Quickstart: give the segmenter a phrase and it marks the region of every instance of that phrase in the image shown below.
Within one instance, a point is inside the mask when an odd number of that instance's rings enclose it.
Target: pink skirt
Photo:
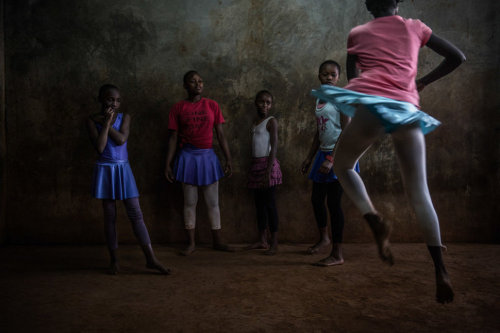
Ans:
[[[259,188],[268,187],[264,186],[262,182],[267,170],[268,157],[261,157],[252,159],[252,164],[249,171],[248,180],[248,188],[254,189]],[[272,167],[271,174],[271,178],[268,186],[271,187],[282,184],[282,173],[280,167],[279,160],[275,159]]]

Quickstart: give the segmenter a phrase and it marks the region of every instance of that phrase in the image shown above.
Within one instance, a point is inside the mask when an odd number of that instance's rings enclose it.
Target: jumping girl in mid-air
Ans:
[[[259,233],[259,241],[246,248],[249,249],[266,249],[265,254],[270,255],[276,254],[278,250],[278,217],[275,199],[276,186],[282,183],[282,175],[279,162],[276,157],[278,142],[278,121],[272,116],[267,116],[272,106],[273,100],[272,94],[266,90],[260,90],[255,97],[255,104],[257,112],[257,116],[252,131],[252,164],[249,173],[248,187],[254,191],[255,204]],[[267,224],[269,224],[269,230],[271,234],[271,242],[270,246],[267,239]]]
[[[451,72],[465,60],[463,53],[449,42],[435,35],[430,28],[418,20],[405,19],[397,15],[399,0],[366,0],[366,7],[374,17],[372,21],[352,29],[348,37],[347,68],[348,85],[343,89],[323,84],[320,90],[313,91],[314,96],[337,105],[343,113],[353,118],[342,134],[336,147],[334,170],[347,194],[359,209],[368,223],[375,237],[381,258],[389,264],[394,264],[389,242],[391,226],[373,206],[362,180],[354,168],[357,161],[384,132],[391,134],[400,166],[404,185],[416,215],[435,266],[436,280],[436,300],[442,303],[452,302],[454,296],[449,277],[442,258],[442,246],[438,219],[430,197],[426,178],[425,145],[424,135],[431,131],[441,123],[419,110],[419,91],[429,84]],[[416,80],[419,49],[425,45],[445,58],[443,62],[428,74]]]
[[[227,245],[222,244],[220,234],[221,225],[218,192],[219,179],[224,176],[224,171],[227,176],[232,174],[231,157],[228,144],[225,138],[222,125],[224,121],[219,105],[215,101],[201,96],[204,86],[201,76],[195,71],[189,71],[184,76],[184,87],[188,95],[186,99],[175,104],[170,111],[168,128],[170,132],[166,162],[165,176],[169,182],[178,181],[182,183],[184,198],[184,221],[189,240],[187,248],[180,253],[188,255],[195,251],[195,233],[196,209],[198,198],[198,187],[202,188],[211,224],[214,249],[225,251],[229,250]],[[226,160],[225,170],[223,171],[212,146],[214,128]],[[174,169],[172,167],[179,137],[181,149],[176,158]]]
[[[139,203],[139,194],[131,168],[128,161],[127,143],[131,119],[130,115],[118,112],[121,102],[120,92],[116,86],[109,84],[100,87],[98,99],[101,104],[101,111],[90,116],[87,121],[87,126],[92,143],[98,152],[100,156],[94,167],[93,182],[93,196],[102,200],[104,213],[106,239],[111,261],[110,266],[110,274],[118,274],[119,268],[117,254],[118,243],[116,229],[116,200],[123,200],[136,237],[139,241],[146,258],[147,268],[156,269],[164,274],[169,274],[170,270],[162,266],[154,254],[148,232],[144,222],[142,213]]]

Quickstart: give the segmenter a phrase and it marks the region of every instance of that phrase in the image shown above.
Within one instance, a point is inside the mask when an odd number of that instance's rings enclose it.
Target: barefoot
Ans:
[[[321,239],[319,242],[312,246],[307,249],[307,253],[313,255],[311,254],[321,253],[327,250],[329,245],[330,245],[330,240],[328,239]]]
[[[443,304],[452,302],[454,298],[454,293],[452,289],[450,280],[447,274],[445,273],[438,273],[436,276],[436,301]]]
[[[146,267],[150,269],[154,269],[158,270],[161,274],[168,275],[171,273],[170,269],[167,268],[162,265],[157,259],[153,259],[152,261],[147,263],[146,266]]]
[[[213,248],[214,250],[230,252],[235,252],[235,249],[227,245],[223,244],[213,244]]]
[[[377,244],[379,255],[383,261],[392,266],[394,263],[394,261],[390,247],[389,237],[392,230],[392,226],[388,221],[383,219],[378,215],[369,213],[364,215],[365,219],[367,220],[375,238]]]
[[[333,256],[329,256],[329,257],[323,259],[313,264],[313,265],[318,266],[322,266],[324,267],[338,265],[342,265],[344,262],[343,258],[341,257],[338,258]]]
[[[265,250],[269,249],[269,244],[267,243],[261,242],[257,242],[252,244],[251,244],[244,248],[246,250],[261,249],[265,249]]]
[[[108,269],[108,274],[113,275],[117,275],[119,271],[119,265],[117,261],[112,261]]]
[[[185,249],[180,252],[180,255],[187,256],[188,256],[194,252],[196,248],[195,245],[191,245],[189,246]]]
[[[276,255],[278,251],[278,247],[276,246],[271,246],[268,250],[264,252],[264,255],[268,255],[273,256],[271,255]]]

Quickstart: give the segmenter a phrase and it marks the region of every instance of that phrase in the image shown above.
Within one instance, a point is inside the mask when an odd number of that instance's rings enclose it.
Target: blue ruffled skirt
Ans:
[[[319,170],[322,164],[326,160],[325,156],[329,155],[332,153],[319,150],[316,156],[312,165],[311,171],[309,174],[308,178],[317,183],[330,183],[336,181],[337,177],[333,171],[333,167],[328,174],[319,173]],[[360,172],[359,163],[356,163],[355,167],[355,171]]]
[[[101,160],[96,162],[94,168],[92,193],[95,198],[102,199],[109,199],[122,200],[139,196],[139,194],[133,174],[128,160],[113,160],[109,161]]]
[[[320,99],[334,104],[339,107],[341,112],[350,117],[354,117],[356,109],[356,105],[361,104],[374,114],[379,118],[387,133],[393,132],[400,126],[418,122],[424,135],[432,131],[442,123],[420,110],[413,104],[406,102],[394,100],[389,98],[361,93],[329,85],[322,85],[319,90],[312,90],[311,94]]]
[[[183,183],[199,186],[209,185],[214,183],[224,176],[224,173],[217,157],[213,149],[200,149],[188,144],[186,144],[179,153],[175,162],[174,169],[174,175],[176,180]]]

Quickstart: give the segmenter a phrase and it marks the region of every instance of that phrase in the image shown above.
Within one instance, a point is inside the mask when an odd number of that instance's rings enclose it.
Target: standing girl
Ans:
[[[452,302],[454,296],[449,277],[442,258],[442,246],[438,219],[431,200],[427,184],[425,158],[425,144],[424,135],[432,130],[440,124],[437,120],[419,110],[419,92],[427,85],[451,72],[465,60],[463,53],[452,44],[434,34],[430,28],[418,20],[405,19],[397,15],[399,0],[366,0],[366,6],[375,19],[351,30],[348,38],[347,73],[349,82],[345,89],[324,85],[312,94],[321,99],[336,103],[342,112],[354,118],[343,132],[336,149],[334,170],[346,192],[361,212],[368,223],[375,237],[380,257],[389,264],[394,264],[389,243],[390,223],[382,217],[372,204],[362,180],[354,170],[354,166],[359,159],[384,132],[391,134],[400,166],[404,184],[434,263],[436,276],[436,300],[442,303]],[[415,81],[419,49],[425,45],[445,58],[441,64],[427,75]]]
[[[231,176],[231,156],[222,126],[224,119],[218,104],[212,100],[201,96],[204,87],[202,77],[195,71],[189,71],[184,76],[184,87],[188,95],[186,99],[179,102],[172,107],[169,116],[169,127],[170,134],[166,164],[165,174],[168,181],[172,183],[176,180],[182,183],[184,198],[184,221],[189,241],[187,248],[181,254],[190,255],[195,249],[195,233],[196,209],[198,198],[198,188],[202,187],[212,231],[214,249],[226,251],[230,248],[221,243],[220,232],[221,227],[218,194],[219,179],[224,176],[225,171],[227,176]],[[214,128],[226,160],[224,173],[218,159],[212,147],[213,133]],[[181,149],[176,158],[174,168],[171,167],[175,154],[179,137]]]
[[[316,156],[309,177],[313,182],[311,199],[316,220],[320,235],[320,240],[308,249],[308,254],[314,254],[323,251],[332,243],[331,255],[319,261],[316,265],[325,266],[339,265],[344,263],[341,246],[343,237],[344,217],[341,205],[342,188],[336,176],[333,172],[333,157],[336,144],[342,130],[349,122],[350,118],[341,113],[334,104],[318,99],[316,103],[315,112],[317,123],[317,130],[307,157],[303,162],[301,170],[304,175],[307,171],[315,154]],[[319,66],[318,77],[321,84],[335,86],[338,81],[341,69],[340,65],[332,60],[327,60]],[[325,199],[330,214],[332,241],[330,241],[328,230],[327,214],[325,204]]]
[[[260,90],[255,97],[255,104],[257,112],[257,119],[255,120],[252,132],[252,163],[249,174],[248,187],[254,191],[255,204],[260,240],[250,246],[246,249],[268,249],[264,253],[268,255],[273,255],[277,253],[278,247],[278,240],[277,236],[278,228],[278,217],[275,199],[275,192],[276,186],[282,183],[282,174],[280,168],[279,162],[276,158],[278,141],[278,121],[272,116],[267,116],[272,106],[273,100],[272,94],[266,90]],[[269,230],[271,234],[271,242],[270,247],[267,238],[267,224],[269,224]]]
[[[118,260],[116,253],[118,245],[116,229],[116,200],[123,200],[136,237],[141,246],[146,258],[146,267],[157,270],[164,274],[169,274],[170,270],[162,266],[156,258],[152,249],[148,232],[144,222],[142,213],[139,203],[139,193],[128,160],[127,143],[131,119],[129,114],[118,113],[121,102],[121,98],[119,90],[115,85],[107,84],[100,87],[98,99],[101,104],[101,111],[89,117],[87,123],[90,138],[100,157],[94,166],[93,185],[93,196],[102,200],[104,213],[106,240],[111,260],[110,267],[110,273],[117,274],[119,270]]]

